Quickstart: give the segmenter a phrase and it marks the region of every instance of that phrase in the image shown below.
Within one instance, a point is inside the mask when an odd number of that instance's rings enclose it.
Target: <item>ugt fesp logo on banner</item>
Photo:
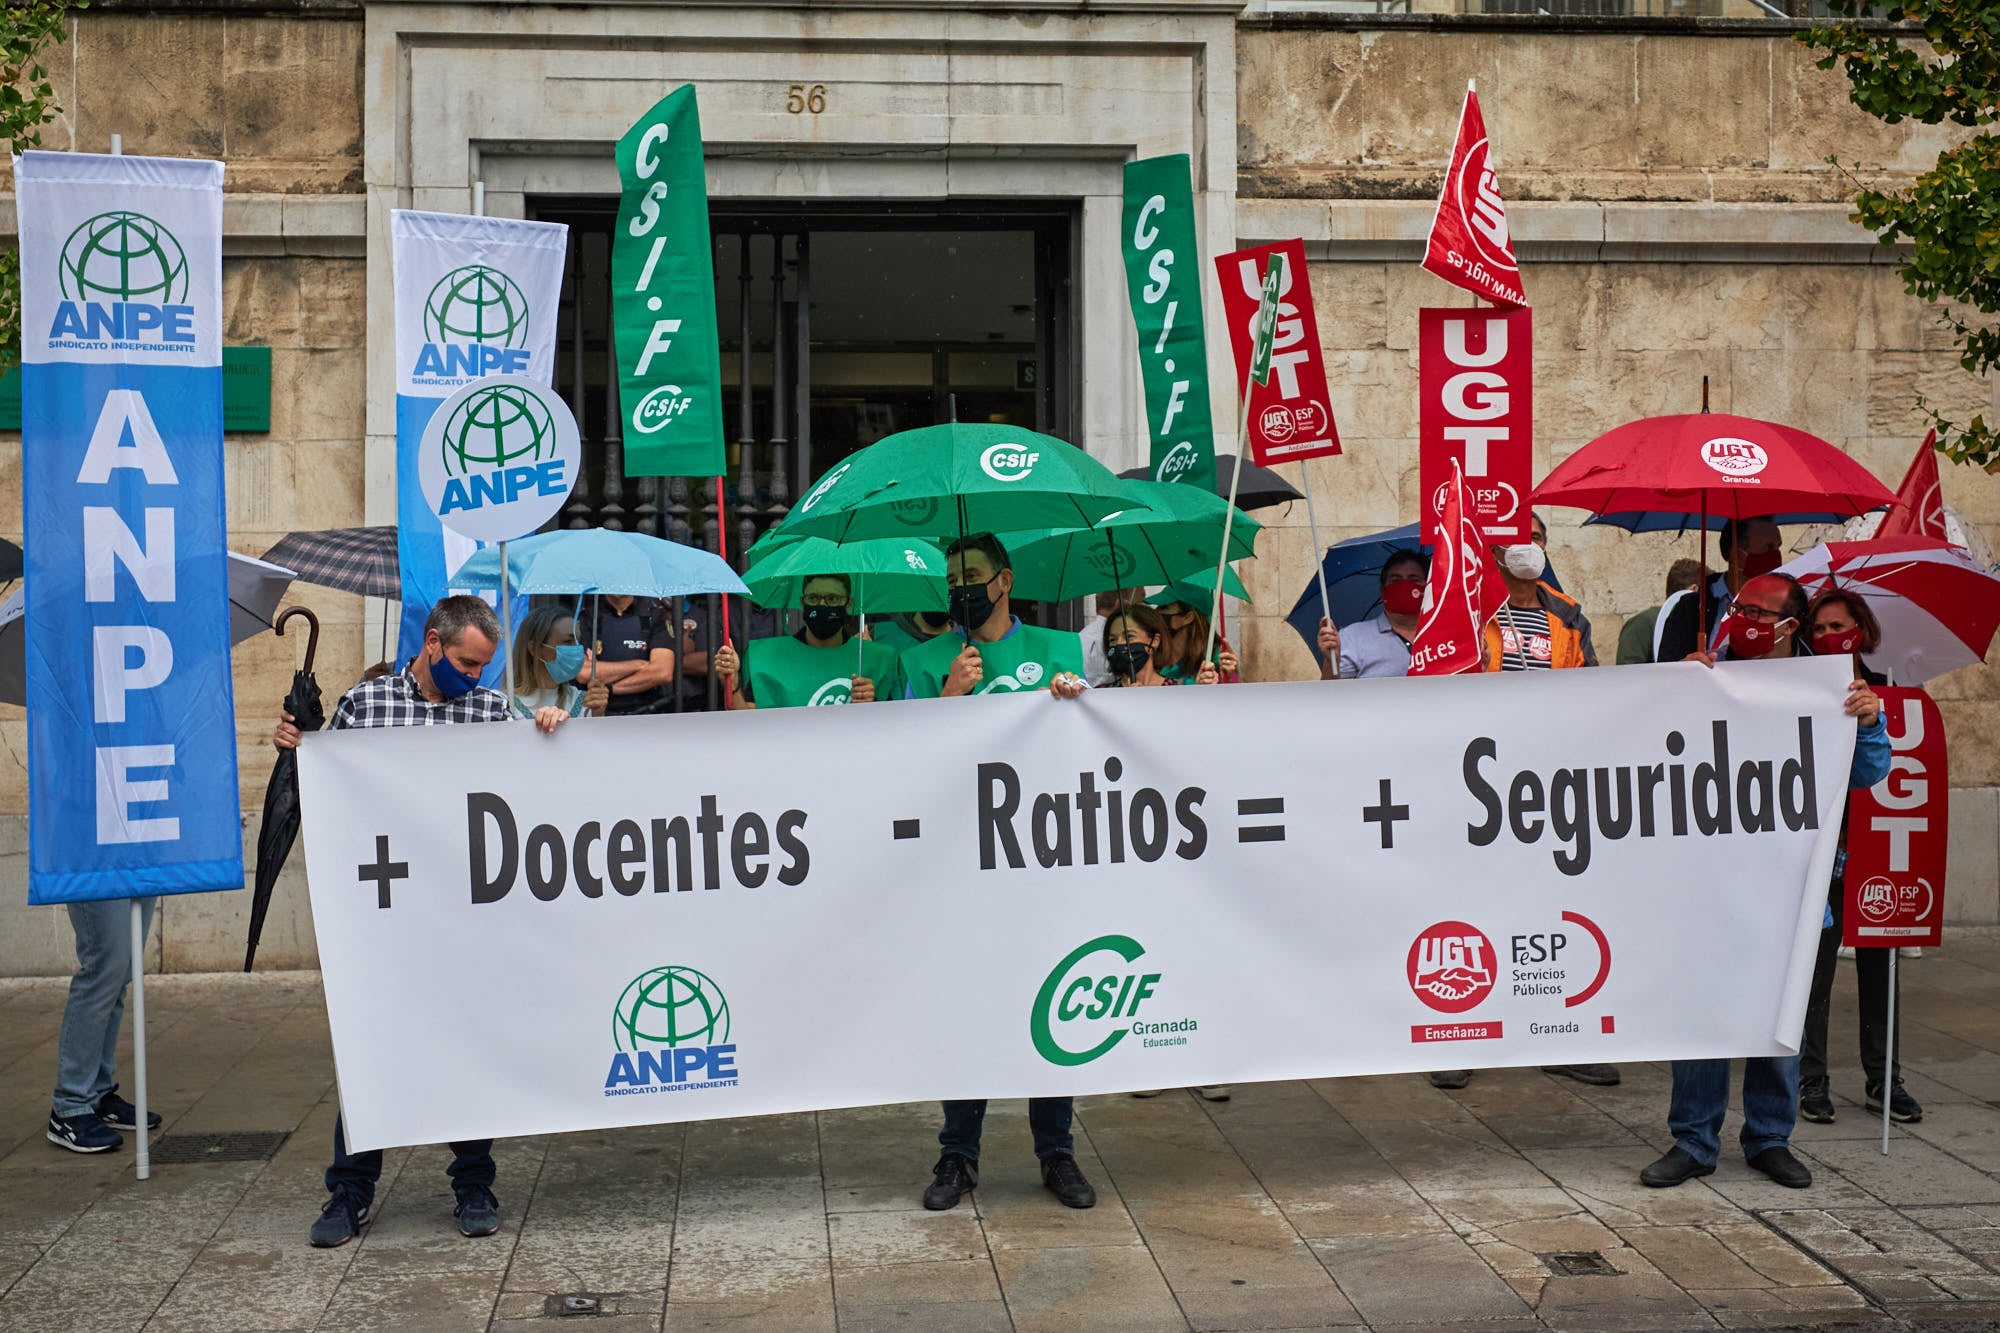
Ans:
[[[1436,544],[1453,462],[1463,470],[1467,516],[1492,544],[1525,543],[1531,536],[1530,498],[1533,483],[1532,312],[1525,307],[1513,309],[1422,308],[1419,315],[1419,376],[1421,535],[1424,544]]]
[[[1249,395],[1248,438],[1253,461],[1259,465],[1304,460],[1340,452],[1311,297],[1302,240],[1293,240],[1218,256],[1216,263],[1240,390]],[[1250,376],[1254,331],[1266,268],[1274,252],[1284,256],[1268,382],[1254,383]]]
[[[567,404],[551,390],[526,376],[491,376],[464,387],[445,402],[426,424],[419,457],[420,481],[426,501],[443,526],[478,541],[507,541],[532,533],[557,512],[574,486],[580,462],[580,436]]]

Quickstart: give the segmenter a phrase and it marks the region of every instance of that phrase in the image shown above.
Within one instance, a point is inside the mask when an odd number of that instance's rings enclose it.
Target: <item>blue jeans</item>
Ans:
[[[370,1206],[383,1169],[384,1155],[380,1149],[354,1153],[348,1151],[344,1135],[344,1119],[337,1117],[334,1136],[334,1160],[325,1173],[325,1185],[330,1194],[348,1193],[363,1210]],[[490,1190],[496,1177],[496,1168],[491,1153],[492,1139],[451,1143],[454,1159],[447,1171],[456,1194],[468,1186],[480,1186]]]
[[[1720,1152],[1720,1134],[1729,1101],[1730,1061],[1722,1059],[1672,1061],[1673,1082],[1668,1124],[1678,1146],[1704,1165],[1715,1165]],[[1799,1056],[1755,1057],[1746,1059],[1743,1086],[1744,1123],[1740,1138],[1746,1159],[1774,1146],[1787,1146],[1796,1120],[1799,1091]]]
[[[1073,1116],[1073,1099],[1068,1097],[1030,1098],[1028,1102],[1029,1120],[1036,1158],[1043,1160],[1059,1155],[1074,1155],[1071,1128]],[[984,1100],[943,1101],[944,1123],[938,1137],[943,1153],[960,1155],[975,1163],[979,1160],[982,1129],[988,1103]]]
[[[71,982],[59,1036],[57,1077],[52,1102],[53,1113],[66,1118],[95,1112],[96,1103],[116,1086],[115,1060],[124,1007],[124,994],[132,972],[130,927],[131,899],[72,902],[68,908],[79,966]],[[149,932],[158,898],[140,898],[145,932]]]

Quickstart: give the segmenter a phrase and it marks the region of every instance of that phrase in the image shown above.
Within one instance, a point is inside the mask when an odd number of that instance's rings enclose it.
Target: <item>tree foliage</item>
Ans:
[[[1831,10],[1853,19],[1865,13],[1916,29],[1850,22],[1816,26],[1800,34],[1802,44],[1822,52],[1818,68],[1844,70],[1854,105],[1891,125],[1906,119],[1978,129],[2000,119],[2000,4],[1992,0],[1894,0],[1885,6],[1833,0]],[[1985,129],[1940,154],[1934,165],[1901,191],[1857,190],[1855,220],[1876,232],[1882,244],[1906,243],[1912,248],[1900,271],[1910,294],[1945,305],[1944,323],[1954,332],[1963,368],[1977,377],[1989,375],[2000,360],[2000,230],[2000,136]],[[1938,430],[1940,445],[1954,459],[2000,470],[2000,432],[1980,414],[1958,425],[1921,399],[1919,403]]]
[[[0,133],[15,154],[41,144],[41,127],[55,120],[60,110],[42,58],[50,46],[66,40],[68,14],[88,0],[40,0],[25,4],[0,4]],[[0,247],[0,367],[18,360],[21,345],[19,249],[17,244]]]

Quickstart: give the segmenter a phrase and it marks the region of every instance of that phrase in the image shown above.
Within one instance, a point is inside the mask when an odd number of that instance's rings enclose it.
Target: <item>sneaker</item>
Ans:
[[[1799,1113],[1801,1118],[1811,1123],[1824,1124],[1835,1123],[1836,1116],[1835,1107],[1830,1095],[1830,1079],[1824,1076],[1808,1076],[1801,1079]]]
[[[467,1185],[456,1189],[457,1203],[454,1212],[461,1235],[468,1237],[488,1237],[500,1229],[501,1219],[496,1197],[489,1188],[479,1185]]]
[[[1096,1202],[1095,1191],[1082,1174],[1073,1157],[1067,1154],[1058,1154],[1043,1160],[1041,1167],[1043,1182],[1064,1206],[1079,1209],[1092,1208]]]
[[[1897,1078],[1890,1087],[1889,1112],[1891,1120],[1900,1123],[1917,1123],[1923,1119],[1923,1108],[1906,1090],[1901,1080]],[[1882,1110],[1882,1088],[1880,1083],[1871,1083],[1866,1086],[1865,1106],[1869,1112],[1880,1116]]]
[[[1162,1089],[1132,1091],[1129,1096],[1136,1099],[1146,1099],[1155,1098],[1161,1095]]]
[[[1802,1189],[1812,1185],[1811,1171],[1791,1153],[1788,1147],[1779,1145],[1764,1150],[1746,1159],[1752,1168],[1766,1175],[1776,1183],[1789,1188]]]
[[[923,1205],[927,1210],[938,1211],[954,1208],[965,1194],[976,1188],[979,1179],[976,1162],[954,1153],[947,1153],[940,1157],[934,1168],[934,1179],[923,1195]]]
[[[1580,1064],[1578,1065],[1544,1066],[1542,1072],[1570,1077],[1582,1083],[1597,1086],[1618,1086],[1623,1078],[1616,1067],[1608,1064]]]
[[[1656,1188],[1667,1188],[1677,1186],[1688,1180],[1712,1174],[1715,1170],[1714,1164],[1703,1164],[1677,1144],[1653,1163],[1641,1170],[1640,1179],[1645,1186]]]
[[[310,1244],[316,1248],[336,1248],[357,1237],[362,1229],[371,1219],[372,1205],[358,1201],[353,1195],[343,1191],[337,1191],[331,1195],[309,1233]]]
[[[1428,1076],[1431,1085],[1436,1088],[1448,1090],[1458,1090],[1466,1087],[1472,1074],[1471,1070],[1432,1071]]]
[[[1193,1089],[1196,1095],[1203,1100],[1211,1102],[1225,1102],[1231,1100],[1232,1092],[1230,1085],[1200,1085]]]
[[[98,1116],[113,1129],[131,1131],[136,1131],[136,1106],[116,1095],[119,1087],[115,1084],[99,1101],[95,1109]],[[148,1111],[146,1128],[150,1131],[159,1129],[164,1121],[160,1114]]]
[[[116,1150],[124,1144],[123,1136],[104,1122],[95,1112],[66,1117],[51,1112],[46,1136],[52,1143],[77,1153],[90,1154]]]
[[[1920,959],[1925,955],[1922,946],[1900,946],[1897,951],[1900,959]]]

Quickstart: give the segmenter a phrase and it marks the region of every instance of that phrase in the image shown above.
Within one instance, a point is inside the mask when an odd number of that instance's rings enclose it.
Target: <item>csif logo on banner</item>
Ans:
[[[612,1008],[612,1035],[615,1048],[604,1083],[604,1096],[643,1095],[736,1086],[739,1076],[729,1003],[718,984],[706,974],[685,965],[665,965],[645,971],[625,985]]]
[[[507,541],[534,531],[559,509],[575,482],[580,462],[580,442],[574,419],[562,399],[540,383],[523,376],[493,376],[473,382],[445,401],[426,424],[419,459],[419,477],[425,498],[443,526],[480,541]]]
[[[1109,933],[1078,946],[1056,964],[1039,987],[1030,1014],[1030,1037],[1036,1051],[1049,1063],[1067,1067],[1090,1063],[1114,1049],[1129,1035],[1140,1037],[1142,1049],[1184,1046],[1198,1027],[1196,1019],[1179,1015],[1162,1019],[1150,1011],[1142,1020],[1140,1012],[1156,996],[1163,974],[1141,968],[1138,961],[1147,951],[1133,937]]]
[[[191,354],[196,343],[195,308],[189,301],[189,264],[182,246],[170,230],[144,213],[116,209],[94,215],[76,227],[63,243],[59,258],[57,302],[47,338],[50,350],[110,350]]]
[[[529,303],[518,283],[496,267],[478,263],[461,266],[443,275],[426,296],[422,310],[423,337],[410,378],[418,384],[445,388],[494,374],[526,374],[533,356],[527,345],[531,320]]]

